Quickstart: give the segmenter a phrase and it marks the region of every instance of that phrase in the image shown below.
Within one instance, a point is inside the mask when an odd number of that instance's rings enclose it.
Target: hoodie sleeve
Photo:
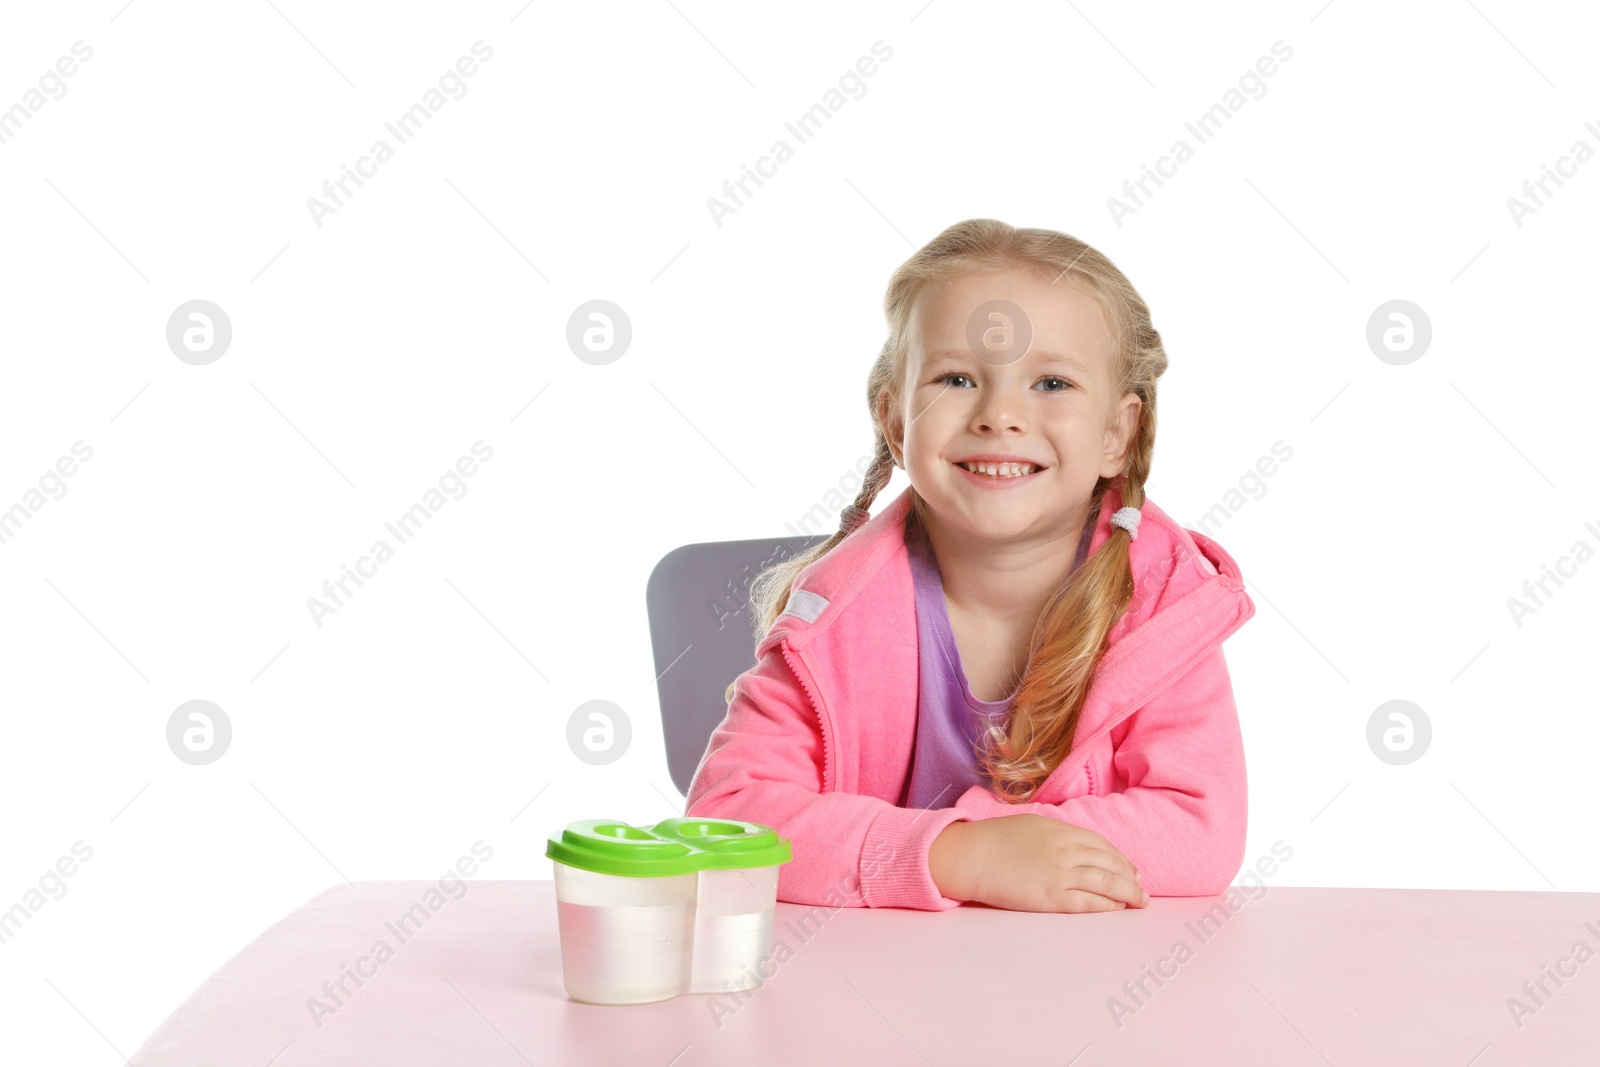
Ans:
[[[1220,644],[1112,731],[1115,777],[1128,783],[1126,791],[1072,798],[1057,804],[1005,802],[984,785],[971,786],[955,803],[976,819],[1035,813],[1094,830],[1115,846],[1143,873],[1142,886],[1153,896],[1207,896],[1223,893],[1242,867],[1247,821],[1246,772],[1242,738],[1230,681]]]
[[[963,903],[940,893],[928,871],[928,852],[932,842],[949,823],[978,817],[957,809],[906,809],[872,796],[823,790],[825,755],[821,722],[799,678],[786,660],[780,640],[767,645],[755,666],[738,677],[727,714],[712,734],[689,789],[686,815],[731,818],[768,825],[791,842],[793,859],[779,869],[778,899],[785,902],[834,907],[896,907],[943,912]]]

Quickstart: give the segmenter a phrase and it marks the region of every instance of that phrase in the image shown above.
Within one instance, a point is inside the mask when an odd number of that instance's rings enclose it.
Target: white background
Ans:
[[[545,834],[583,816],[650,822],[682,810],[665,765],[643,599],[650,569],[678,544],[780,535],[871,448],[864,379],[883,338],[882,291],[895,266],[950,223],[976,215],[1066,231],[1106,251],[1144,294],[1169,351],[1150,499],[1191,527],[1281,439],[1294,453],[1214,534],[1240,564],[1258,614],[1225,645],[1248,750],[1251,861],[1281,839],[1294,848],[1273,884],[1594,891],[1595,624],[1600,563],[1588,563],[1519,627],[1506,602],[1600,524],[1593,474],[1595,231],[1600,161],[1589,162],[1518,228],[1505,202],[1600,124],[1591,11],[1505,3],[1142,5],[847,4],[832,10],[699,3],[368,5],[111,3],[10,7],[0,37],[0,108],[13,106],[81,39],[94,54],[1,148],[0,509],[12,507],[78,439],[94,454],[0,549],[4,721],[0,909],[16,904],[79,839],[94,854],[0,951],[7,1062],[119,1063],[208,975],[272,923],[324,888],[347,880],[435,878],[480,839],[495,849],[478,878],[549,878]],[[495,451],[450,503],[319,629],[305,605],[481,438]],[[305,206],[481,39],[494,56],[319,229]],[[1106,203],[1159,156],[1281,39],[1294,55],[1154,196],[1118,227]],[[617,702],[633,723],[632,748],[611,766],[589,767],[566,748],[567,716],[593,698]],[[232,719],[232,747],[208,767],[183,764],[166,746],[167,717],[189,699],[214,700]],[[580,362],[564,341],[568,315],[596,297],[620,304],[634,325],[631,348],[607,367]],[[209,366],[184,364],[166,347],[166,319],[190,299],[214,300],[232,320],[232,346]],[[1405,367],[1379,361],[1364,340],[1371,311],[1397,297],[1421,305],[1434,327],[1431,348]],[[1367,717],[1391,698],[1421,705],[1435,733],[1423,759],[1391,767],[1367,749]],[[782,125],[813,105],[881,39],[894,53],[811,141],[798,146]],[[705,202],[783,136],[796,154],[719,228]]]

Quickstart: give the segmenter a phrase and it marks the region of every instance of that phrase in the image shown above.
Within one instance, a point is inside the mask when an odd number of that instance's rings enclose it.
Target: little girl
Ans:
[[[780,869],[778,899],[793,903],[944,910],[969,900],[1015,910],[1077,912],[1144,906],[1150,897],[1220,894],[1240,868],[1246,842],[1246,778],[1241,733],[1221,643],[1255,613],[1234,560],[1212,540],[1175,522],[1145,497],[1156,435],[1156,383],[1168,361],[1143,299],[1103,254],[1066,234],[979,218],[950,226],[896,270],[884,300],[890,334],[869,375],[867,396],[876,432],[876,456],[838,531],[813,549],[762,573],[752,587],[758,661],[728,687],[728,714],[712,735],[689,790],[687,814],[762,822],[792,841],[793,859]],[[875,517],[867,510],[898,466],[911,485]]]

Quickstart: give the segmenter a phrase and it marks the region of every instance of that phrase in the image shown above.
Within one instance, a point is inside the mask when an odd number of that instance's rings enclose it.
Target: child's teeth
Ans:
[[[1037,469],[1028,465],[1009,463],[996,464],[992,463],[970,463],[962,465],[969,471],[999,477],[1015,477],[1030,473]]]

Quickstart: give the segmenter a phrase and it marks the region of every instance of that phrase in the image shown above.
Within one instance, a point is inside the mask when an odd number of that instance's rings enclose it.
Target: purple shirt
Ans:
[[[905,807],[923,809],[950,807],[973,784],[991,784],[979,771],[976,744],[990,724],[1003,727],[1015,692],[998,701],[982,701],[973,696],[963,670],[950,623],[938,562],[914,512],[907,516],[906,538],[915,592],[919,655],[919,686],[918,719],[912,772]],[[1093,526],[1087,523],[1074,564],[1074,571],[1085,559]]]

